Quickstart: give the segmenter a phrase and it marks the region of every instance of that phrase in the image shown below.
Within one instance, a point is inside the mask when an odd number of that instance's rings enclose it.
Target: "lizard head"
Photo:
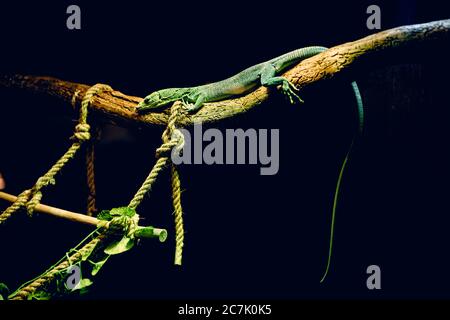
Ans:
[[[139,104],[136,109],[138,113],[143,113],[149,110],[161,107],[170,103],[181,99],[190,93],[190,88],[171,88],[167,89],[163,89],[152,93],[144,98]]]

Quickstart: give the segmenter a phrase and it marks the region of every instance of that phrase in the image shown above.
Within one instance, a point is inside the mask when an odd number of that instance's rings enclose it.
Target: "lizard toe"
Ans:
[[[183,103],[184,108],[189,112],[187,113],[193,113],[199,109],[194,105],[196,104],[190,103]]]
[[[303,103],[305,102],[290,88],[282,91],[289,100],[291,104],[295,104],[296,102]]]

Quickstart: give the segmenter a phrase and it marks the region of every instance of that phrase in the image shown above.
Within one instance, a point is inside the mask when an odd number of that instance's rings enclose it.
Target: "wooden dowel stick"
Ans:
[[[92,217],[78,213],[73,212],[53,207],[42,204],[38,204],[35,208],[35,211],[43,213],[73,221],[94,226],[97,226],[100,221],[94,217]],[[0,199],[2,199],[10,202],[14,202],[18,199],[16,196],[0,191]]]
[[[94,217],[57,208],[42,204],[38,204],[35,208],[35,211],[65,219],[85,224],[91,225],[96,227],[100,226],[108,227],[107,221],[100,220]],[[135,235],[138,237],[157,237],[162,243],[167,237],[167,231],[164,229],[155,228],[151,227],[140,227],[137,229],[141,231]],[[14,202],[18,199],[16,196],[0,191],[0,199],[2,199],[10,202]],[[151,230],[153,232],[142,232],[142,229]]]

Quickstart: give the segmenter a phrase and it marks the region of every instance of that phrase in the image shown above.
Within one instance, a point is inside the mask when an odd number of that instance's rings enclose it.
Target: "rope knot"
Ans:
[[[15,202],[4,211],[0,214],[0,224],[4,223],[12,214],[26,205],[31,195],[31,191],[32,190],[28,189],[24,191],[17,197],[17,198]]]
[[[56,184],[56,179],[55,181],[54,177],[49,177],[48,175],[44,175],[44,176],[39,177],[33,189],[34,193],[33,191],[33,195],[37,189],[38,191],[44,187],[48,186],[49,184],[54,185]]]
[[[174,129],[172,133],[171,138],[170,140],[162,144],[156,151],[156,157],[158,158],[165,157],[169,157],[172,151],[172,150],[177,154],[179,154],[182,150],[184,146],[185,140],[183,133],[178,129]]]
[[[125,216],[114,217],[113,219],[108,222],[108,228],[109,232],[113,233],[118,234],[122,233],[130,237],[132,237],[134,233],[138,226],[139,216],[136,214],[135,216],[131,217],[124,215]]]
[[[42,192],[40,191],[36,191],[31,198],[26,204],[27,212],[30,217],[31,217],[37,205],[39,205],[42,199]]]
[[[176,101],[172,106],[166,129],[162,135],[163,144],[156,150],[156,156],[158,159],[152,169],[148,176],[129,204],[127,208],[136,209],[142,201],[146,193],[150,191],[158,175],[170,160],[169,157],[171,151],[180,152],[184,145],[185,138],[181,130],[177,129],[176,126],[177,121],[180,114],[182,105],[180,101]],[[181,265],[182,259],[182,252],[184,244],[184,238],[183,215],[181,203],[181,184],[179,174],[173,162],[171,165],[171,175],[172,197],[175,216],[176,236],[175,265]]]
[[[90,130],[90,125],[86,123],[81,123],[77,125],[76,125],[74,134],[72,138],[78,140],[79,142],[83,142],[91,139]]]
[[[88,109],[94,96],[98,94],[102,91],[114,91],[110,86],[102,84],[97,84],[87,89],[82,99],[81,103],[79,123],[75,128],[74,134],[71,138],[75,141],[62,157],[54,164],[46,174],[39,178],[33,188],[25,191],[18,196],[15,202],[2,212],[0,214],[0,224],[6,221],[11,215],[22,207],[26,207],[29,214],[32,214],[35,208],[40,202],[42,198],[42,194],[41,189],[49,184],[55,184],[55,175],[63,168],[65,164],[73,158],[81,146],[81,143],[85,141],[90,140],[91,136],[90,131],[90,127],[87,123],[87,119]],[[76,90],[72,98],[72,105],[75,107],[80,90]],[[95,205],[90,207],[95,209]],[[93,191],[91,195],[96,194]],[[91,173],[93,169],[91,165]]]

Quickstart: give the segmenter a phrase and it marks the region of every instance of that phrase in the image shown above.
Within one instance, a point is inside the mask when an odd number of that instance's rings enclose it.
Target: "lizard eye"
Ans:
[[[153,92],[155,93],[150,94],[148,97],[149,102],[154,101],[158,101],[160,98],[160,96],[158,92]]]

